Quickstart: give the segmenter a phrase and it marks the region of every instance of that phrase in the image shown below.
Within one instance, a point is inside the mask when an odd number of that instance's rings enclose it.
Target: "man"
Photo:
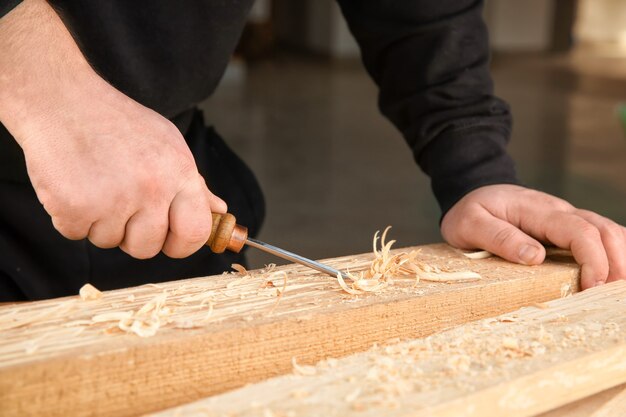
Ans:
[[[206,128],[194,105],[213,93],[242,29],[251,0],[220,2],[210,0],[125,2],[121,1],[92,2],[64,0],[3,0],[0,23],[0,120],[6,129],[0,140],[0,300],[32,299],[72,294],[87,280],[104,289],[225,271],[236,255],[216,256],[202,248],[212,229],[210,212],[224,212],[227,208],[255,233],[263,216],[263,200],[253,175],[211,129]],[[530,265],[543,262],[545,251],[539,240],[570,249],[582,267],[583,288],[626,277],[626,230],[603,216],[576,208],[556,197],[518,186],[512,161],[505,150],[511,124],[508,106],[493,95],[489,74],[487,33],[481,18],[481,0],[417,0],[397,2],[342,0],[339,4],[362,50],[364,64],[380,88],[380,109],[403,133],[422,169],[431,177],[433,189],[444,214],[440,230],[452,246],[487,249],[511,261]]]

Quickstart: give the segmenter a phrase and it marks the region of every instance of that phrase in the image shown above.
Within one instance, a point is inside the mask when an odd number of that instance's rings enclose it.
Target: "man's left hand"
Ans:
[[[481,187],[467,194],[446,213],[441,224],[442,235],[450,245],[463,249],[484,249],[512,262],[529,265],[541,264],[545,258],[545,248],[540,242],[571,250],[574,257],[581,266],[581,287],[585,289],[608,282],[626,278],[626,228],[596,213],[576,208],[566,201],[548,194],[518,186],[501,184]]]

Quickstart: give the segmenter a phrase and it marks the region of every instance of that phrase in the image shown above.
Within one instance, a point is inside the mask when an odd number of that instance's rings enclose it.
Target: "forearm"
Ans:
[[[33,126],[45,129],[46,121],[54,118],[56,112],[63,111],[63,103],[71,101],[74,95],[82,93],[80,86],[86,87],[93,84],[98,77],[89,65],[62,21],[45,0],[26,0],[0,20],[0,99],[0,120],[22,146],[27,137],[31,137],[29,130]]]
[[[398,2],[339,0],[350,27],[361,47],[365,66],[380,88],[380,109],[400,130],[411,148],[419,165],[432,179],[433,189],[444,213],[466,193],[482,185],[516,181],[512,162],[505,150],[509,135],[511,119],[507,104],[494,96],[488,66],[489,53],[487,31],[481,16],[481,0],[415,0],[408,2]]]

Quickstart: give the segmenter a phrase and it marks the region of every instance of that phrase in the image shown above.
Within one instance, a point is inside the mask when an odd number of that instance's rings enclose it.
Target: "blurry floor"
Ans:
[[[391,237],[398,240],[397,247],[440,241],[438,228],[439,212],[425,176],[417,168],[401,136],[378,112],[376,105],[376,88],[358,63],[332,63],[325,60],[299,56],[283,56],[251,67],[235,66],[231,68],[217,93],[203,105],[206,117],[255,171],[264,189],[267,202],[266,222],[259,238],[313,258],[331,257],[369,251],[373,232],[393,224]],[[516,159],[521,177],[528,185],[559,195],[580,206],[598,211],[626,225],[626,137],[617,117],[616,109],[619,101],[626,101],[626,76],[609,79],[572,71],[572,65],[521,56],[507,56],[494,59],[494,74],[497,92],[512,104],[515,120],[513,141],[510,148]],[[251,249],[249,258],[254,268],[278,260]]]

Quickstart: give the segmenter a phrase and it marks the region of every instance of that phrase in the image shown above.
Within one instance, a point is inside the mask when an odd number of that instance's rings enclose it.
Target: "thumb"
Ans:
[[[464,240],[476,247],[486,250],[512,262],[527,265],[534,265],[541,264],[545,258],[545,248],[540,243],[511,224],[484,212],[477,221],[473,222],[473,227],[470,232],[472,236],[467,236]]]
[[[211,210],[212,211],[210,212],[223,214],[227,212],[227,205],[225,201],[218,197],[209,190],[208,192],[209,194],[209,203]]]
[[[208,200],[210,209],[212,213],[217,213],[222,214],[226,213],[228,208],[226,202],[219,197],[214,194],[209,188],[204,177],[200,176],[204,184],[204,188],[207,195]]]

